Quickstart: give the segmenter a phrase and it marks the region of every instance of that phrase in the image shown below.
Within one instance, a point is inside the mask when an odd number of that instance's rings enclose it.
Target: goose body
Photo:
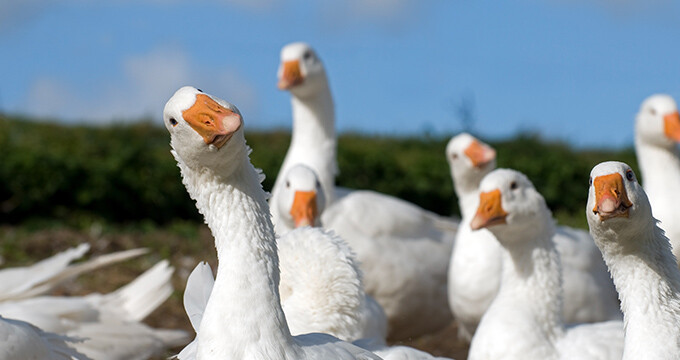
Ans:
[[[198,329],[208,300],[214,284],[214,278],[210,266],[206,263],[200,263],[189,276],[184,297],[185,308],[194,329]],[[444,357],[435,357],[425,352],[406,346],[387,346],[383,338],[375,336],[367,336],[352,343],[363,349],[368,350],[386,360],[452,360]],[[325,325],[316,324],[319,320],[320,316],[316,314],[312,316],[303,314],[293,313],[286,309],[286,303],[292,300],[283,300],[283,308],[287,319],[291,319],[291,322],[300,322],[300,326],[313,328],[315,332]],[[178,354],[178,359],[195,359],[197,342],[193,341]],[[338,317],[344,314],[331,314],[331,317]],[[304,229],[293,230],[289,235]],[[291,326],[291,333],[296,334],[295,330]],[[309,312],[316,312],[315,309],[308,309]],[[345,321],[345,323],[355,323],[356,321]],[[342,293],[334,296],[342,298]],[[311,324],[303,324],[306,319]],[[310,294],[315,298],[318,294]],[[285,288],[282,283],[279,288]],[[337,327],[330,330],[337,331]],[[286,291],[282,289],[282,294]],[[343,296],[348,298],[351,296]]]
[[[358,265],[351,249],[341,238],[317,228],[303,227],[290,232],[278,240],[281,275],[280,289],[282,305],[292,334],[296,335],[314,332],[327,333],[346,341],[352,341],[364,338],[375,338],[384,340],[387,335],[387,319],[380,305],[365,294]]]
[[[93,359],[104,360],[120,360],[145,359],[161,353],[167,348],[187,343],[187,334],[183,331],[154,329],[140,322],[166,300],[173,290],[169,280],[173,270],[166,261],[161,261],[129,284],[112,293],[106,294],[93,294],[77,297],[42,296],[25,299],[0,302],[0,314],[11,318],[29,322],[41,329],[81,340],[70,345],[75,349]]]
[[[321,224],[325,229],[332,230],[349,243],[356,253],[363,272],[366,291],[380,303],[389,319],[390,337],[397,339],[416,336],[439,329],[451,321],[451,315],[446,304],[446,274],[457,223],[399,199],[372,191],[352,191],[335,187],[334,181],[337,170],[336,158],[335,117],[332,97],[323,64],[311,47],[303,43],[292,43],[281,50],[281,65],[279,69],[279,88],[291,91],[293,114],[293,133],[290,147],[280,171],[283,175],[294,164],[304,164],[313,169],[319,177],[326,203],[326,209],[321,215]],[[281,212],[273,206],[272,217],[278,232],[290,225],[281,222]],[[271,202],[275,203],[280,196],[283,180],[279,177],[273,189]]]
[[[554,222],[543,198],[524,175],[513,170],[497,169],[487,175],[480,185],[480,205],[470,224],[472,229],[486,228],[493,233],[503,248],[503,265],[501,285],[496,297],[482,319],[472,340],[468,360],[500,359],[621,359],[623,344],[623,324],[619,321],[565,327],[562,314],[562,288],[560,258],[553,241],[555,229]]]
[[[502,247],[493,234],[486,229],[472,230],[470,224],[475,215],[479,201],[479,186],[483,177],[495,168],[496,153],[492,148],[468,134],[464,133],[452,138],[447,146],[446,154],[463,218],[456,239],[449,269],[448,282],[449,303],[459,326],[459,336],[464,340],[470,340],[479,322],[498,292],[502,275]],[[566,323],[595,322],[620,318],[619,304],[616,292],[600,253],[589,235],[586,231],[557,226],[553,237],[553,241],[561,259],[564,295],[563,312]]]
[[[203,93],[192,87],[185,87],[178,90],[166,104],[164,111],[164,122],[171,135],[171,146],[182,175],[183,182],[214,235],[219,264],[213,286],[201,317],[192,351],[182,352],[180,359],[379,359],[377,355],[326,334],[308,334],[294,337],[290,333],[280,300],[279,285],[279,260],[273,225],[270,218],[265,193],[260,184],[261,175],[251,164],[248,156],[249,152],[243,133],[241,115],[233,105]],[[198,121],[199,114],[207,121]]]
[[[675,100],[670,95],[652,95],[643,102],[636,117],[635,130],[635,148],[645,190],[652,207],[653,214],[660,222],[659,226],[663,229],[670,240],[673,252],[677,260],[680,253],[680,224],[677,220],[677,205],[680,200],[680,159],[678,155],[677,143],[680,142],[680,117]]]
[[[317,176],[312,169],[304,165],[299,164],[290,168],[284,176],[285,186],[281,199],[285,200],[283,204],[272,204],[281,207],[282,219],[298,227],[278,237],[278,245],[281,274],[281,279],[279,287],[283,309],[290,329],[293,335],[315,332],[327,333],[346,341],[368,338],[377,339],[383,342],[387,335],[387,318],[381,306],[371,297],[366,295],[362,281],[362,275],[355,254],[345,241],[331,232],[307,226],[319,224],[318,213],[324,209],[324,194]]]
[[[0,317],[0,354],[0,359],[7,360],[25,360],[29,359],[52,360],[89,360],[90,358],[76,351],[71,345],[78,340],[43,331],[27,322]]]
[[[624,360],[641,359],[656,359],[667,360],[680,358],[680,273],[668,239],[651,214],[655,211],[628,164],[617,162],[605,162],[593,167],[586,214],[591,233],[602,253],[621,298],[621,307],[624,315],[625,331]]]

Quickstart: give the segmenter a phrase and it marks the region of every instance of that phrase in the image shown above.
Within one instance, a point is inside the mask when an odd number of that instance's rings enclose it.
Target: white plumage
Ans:
[[[103,255],[78,264],[70,264],[74,261],[82,257],[90,248],[89,244],[84,243],[64,251],[29,266],[9,268],[0,270],[0,301],[25,299],[48,292],[61,282],[86,272],[147,253],[148,249],[135,249]]]
[[[384,341],[387,334],[387,319],[380,305],[365,294],[361,280],[361,275],[352,250],[341,238],[317,228],[304,227],[290,232],[278,240],[281,275],[280,291],[282,305],[292,334],[297,335],[312,332],[321,332],[330,334],[346,341],[351,341],[363,338],[376,338]]]
[[[278,257],[275,237],[259,173],[250,163],[243,133],[240,113],[233,105],[202,93],[190,86],[178,90],[164,107],[164,121],[171,135],[171,145],[182,174],[183,182],[214,235],[219,261],[216,278],[199,325],[193,351],[182,352],[183,359],[380,359],[376,355],[331,336],[323,334],[310,334],[293,337],[290,332],[280,303]],[[197,121],[196,112],[206,115],[205,121]],[[198,300],[206,298],[203,291]]]
[[[154,329],[140,322],[166,300],[173,290],[170,281],[173,269],[165,259],[160,262],[133,281],[114,292],[107,294],[94,294],[70,297],[42,296],[25,299],[0,302],[0,315],[29,322],[43,330],[82,340],[70,345],[92,359],[105,360],[118,360],[145,359],[161,353],[167,348],[180,345],[188,341],[185,331]]]
[[[89,360],[90,358],[78,352],[71,346],[79,340],[43,331],[36,327],[26,322],[0,317],[0,359],[5,360]]]
[[[680,159],[678,155],[677,144],[680,140],[680,117],[675,99],[667,95],[658,94],[649,97],[642,104],[636,117],[635,130],[635,147],[644,187],[652,207],[654,217],[661,221],[659,226],[663,229],[670,240],[675,257],[680,256],[680,222],[677,218],[677,205],[680,201]]]
[[[485,229],[471,231],[470,224],[475,214],[479,200],[479,185],[483,177],[495,168],[496,153],[492,148],[468,134],[464,133],[451,138],[447,146],[446,154],[463,218],[456,239],[449,269],[448,288],[449,302],[459,326],[459,337],[469,341],[479,322],[496,295],[501,279],[502,248],[492,233]],[[567,323],[594,322],[621,318],[616,292],[600,253],[587,232],[558,225],[553,240],[562,260],[562,270],[564,294],[564,318]]]
[[[475,216],[470,223],[471,229],[488,228],[502,246],[503,267],[501,285],[498,294],[483,317],[472,340],[468,360],[524,359],[620,359],[623,347],[623,324],[619,321],[565,327],[562,314],[562,288],[560,258],[553,241],[555,229],[554,222],[543,198],[524,175],[513,170],[499,169],[488,174],[480,185],[480,202]]]
[[[281,52],[281,65],[279,69],[279,88],[289,90],[292,96],[293,132],[290,146],[279,173],[284,174],[294,165],[302,163],[313,169],[318,174],[326,203],[326,209],[321,216],[322,227],[333,231],[347,241],[356,253],[363,272],[366,291],[382,305],[389,319],[390,338],[404,338],[416,336],[439,329],[451,321],[451,315],[446,304],[446,275],[457,222],[437,215],[402,200],[371,191],[353,191],[335,188],[334,179],[337,172],[334,106],[323,64],[308,44],[294,43],[284,47]],[[282,215],[275,205],[272,209],[272,217],[278,232],[285,232],[286,223],[280,220]],[[272,192],[272,204],[278,203],[284,180],[279,176]]]
[[[629,166],[619,162],[604,162],[592,168],[586,215],[592,235],[601,251],[610,270],[621,298],[621,306],[624,314],[625,332],[624,360],[641,359],[660,359],[667,360],[680,358],[680,274],[668,240],[652,215],[653,210],[646,195]]]
[[[129,284],[110,294],[93,294],[73,297],[39,296],[51,290],[60,283],[86,272],[147,253],[148,249],[136,249],[106,254],[75,264],[70,263],[80,258],[90,249],[89,244],[82,244],[67,250],[29,266],[12,268],[0,270],[0,314],[6,317],[27,322],[46,332],[61,334],[66,339],[76,338],[80,340],[69,345],[73,348],[92,359],[103,360],[119,360],[146,359],[170,347],[181,345],[188,340],[185,331],[154,329],[140,322],[166,300],[172,292],[170,280],[173,269],[167,261],[161,261]]]

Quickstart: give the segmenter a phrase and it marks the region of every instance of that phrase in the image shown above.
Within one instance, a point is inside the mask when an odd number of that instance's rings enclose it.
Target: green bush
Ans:
[[[97,219],[120,223],[150,220],[161,225],[176,219],[201,221],[181,182],[178,167],[169,152],[169,136],[165,129],[147,122],[100,127],[86,126],[69,126],[20,118],[0,118],[0,223],[17,223],[37,218],[45,218],[71,221],[79,219]],[[340,135],[338,151],[339,185],[359,189],[371,189],[400,197],[441,214],[458,214],[458,209],[444,152],[449,136],[388,138],[354,134]],[[545,141],[536,135],[524,134],[515,138],[491,143],[498,151],[498,166],[518,169],[527,174],[545,197],[550,207],[558,213],[582,214],[585,201],[589,171],[597,162],[616,159],[627,162],[637,168],[632,148],[619,151],[575,151],[565,144]],[[247,132],[248,143],[254,149],[251,158],[255,166],[262,168],[267,176],[264,184],[265,190],[272,187],[290,140],[287,131]]]

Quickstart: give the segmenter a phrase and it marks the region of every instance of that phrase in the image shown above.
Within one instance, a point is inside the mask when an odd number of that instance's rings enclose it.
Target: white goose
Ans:
[[[279,214],[278,226],[275,224],[276,229],[278,234],[285,234],[292,229],[304,226],[310,226],[317,227],[321,226],[320,215],[326,209],[326,200],[322,185],[315,171],[309,166],[302,164],[296,164],[288,169],[286,173],[282,173],[277,180],[281,179],[283,185],[275,201],[269,201],[272,208],[276,207]]]
[[[668,360],[680,358],[680,274],[668,240],[653,217],[649,201],[629,165],[618,162],[603,162],[592,169],[586,215],[592,235],[601,251],[610,270],[621,298],[621,306],[624,314],[625,330],[624,360],[641,359],[661,359]]]
[[[457,324],[459,339],[469,342],[480,320],[495,297],[500,284],[502,259],[501,254],[502,248],[493,235],[484,228],[473,232],[469,225],[475,214],[479,200],[479,185],[484,176],[495,168],[495,150],[467,134],[463,133],[452,138],[447,145],[446,154],[449,163],[454,189],[458,198],[462,217],[452,252],[448,273],[448,294],[449,304]]]
[[[154,329],[140,322],[165,301],[173,291],[170,281],[173,270],[165,260],[160,262],[133,281],[116,291],[108,294],[94,294],[70,297],[44,296],[0,302],[0,314],[9,318],[26,321],[46,331],[52,332],[81,340],[71,345],[75,349],[93,359],[102,360],[119,360],[146,359],[154,355],[159,355],[167,348],[185,344],[188,339],[185,331]]]
[[[456,239],[449,269],[449,302],[459,326],[459,336],[464,340],[469,340],[482,316],[496,295],[501,280],[501,258],[502,248],[492,233],[485,229],[472,231],[469,225],[475,214],[479,200],[479,185],[483,177],[495,168],[496,153],[491,147],[468,134],[464,133],[452,138],[447,145],[446,154],[463,218]],[[564,316],[567,323],[594,322],[621,318],[616,291],[600,254],[592,239],[587,232],[566,227],[558,226],[553,240],[562,260],[564,297]]]
[[[318,213],[324,209],[323,191],[314,171],[305,165],[299,164],[290,168],[284,176],[285,182],[282,199],[286,205],[276,204],[271,205],[284,207],[282,219],[293,223],[297,228],[281,236],[278,241],[281,275],[279,289],[283,308],[292,335],[314,332],[327,333],[346,341],[370,338],[384,342],[387,335],[387,318],[379,304],[364,292],[361,273],[355,255],[345,241],[331,232],[324,231],[318,228],[309,228],[308,225],[318,225]]]
[[[356,253],[363,272],[366,291],[377,300],[384,309],[390,322],[390,337],[396,339],[408,338],[436,330],[448,324],[452,318],[446,300],[446,274],[457,223],[399,199],[371,191],[351,191],[334,187],[334,180],[337,170],[334,108],[326,74],[322,62],[308,44],[292,43],[282,48],[279,72],[279,87],[292,93],[293,133],[290,147],[280,171],[283,175],[294,164],[302,163],[313,169],[319,177],[327,206],[321,217],[322,227],[334,231],[349,243]],[[279,176],[272,192],[272,203],[277,203],[284,181]],[[280,221],[279,209],[273,207],[272,216],[278,230],[288,225]]]
[[[296,164],[283,177],[285,185],[279,198],[280,202],[271,206],[279,206],[282,221],[297,228],[282,236],[278,241],[281,275],[280,291],[283,309],[293,335],[311,332],[325,332],[347,341],[362,339],[354,343],[386,359],[447,359],[434,357],[429,354],[407,346],[387,346],[384,340],[387,334],[387,320],[383,310],[375,300],[364,293],[361,275],[354,254],[347,244],[337,236],[315,229],[305,228],[309,225],[319,225],[318,215],[324,211],[325,198],[320,183],[314,171],[305,165]]]
[[[280,302],[279,289],[279,264],[276,240],[266,201],[266,194],[260,184],[262,174],[251,165],[248,155],[250,151],[245,142],[241,115],[233,105],[203,93],[192,87],[182,87],[166,104],[163,117],[171,136],[171,146],[181,171],[183,182],[214,235],[219,264],[213,286],[197,329],[197,336],[191,350],[180,354],[182,359],[380,359],[376,355],[326,334],[310,334],[292,337]]]
[[[623,324],[619,321],[565,327],[562,315],[562,296],[560,256],[553,241],[555,226],[549,210],[543,198],[524,175],[513,170],[497,169],[486,176],[481,183],[478,210],[470,225],[472,229],[487,228],[496,238],[502,246],[503,267],[501,284],[498,294],[483,317],[472,340],[468,360],[522,359],[621,359],[623,344]]]
[[[55,360],[89,360],[90,358],[78,352],[70,346],[78,340],[43,331],[27,322],[0,317],[0,339],[1,343],[0,350],[0,359],[7,360],[24,360],[28,359]]]
[[[677,219],[677,205],[680,201],[680,159],[678,155],[677,144],[680,140],[680,118],[677,105],[673,98],[667,95],[658,94],[649,97],[642,104],[636,117],[635,132],[635,148],[645,190],[652,206],[653,214],[660,222],[660,227],[665,230],[666,234],[671,241],[672,249],[676,259],[680,256],[680,223]]]
[[[198,331],[214,282],[212,270],[207,263],[200,263],[192,272],[187,280],[187,284],[184,295],[184,304],[193,328]],[[363,338],[354,342],[355,345],[372,352],[386,360],[452,360],[444,357],[435,357],[425,352],[406,346],[387,346],[383,338],[375,336]],[[324,314],[317,313],[315,308],[306,309],[313,315],[302,314],[298,312],[292,312],[285,302],[292,302],[282,298],[282,306],[289,324],[298,323],[290,326],[292,335],[304,333],[294,330],[294,326],[300,326],[310,329],[314,332],[321,332],[317,329],[327,328],[327,320],[321,324],[317,324]],[[197,343],[195,339],[177,355],[178,359],[196,359]],[[343,296],[342,291],[333,295],[329,302],[336,308],[332,303],[337,302],[347,303],[346,299],[356,297],[351,294]],[[337,319],[341,314],[330,314],[330,318],[336,318],[336,323],[353,324],[358,322],[353,319]],[[380,324],[383,337],[386,329],[384,327],[386,320],[383,313],[382,323]],[[281,283],[279,287],[283,296],[285,284]],[[307,295],[318,298],[318,294],[310,294],[307,290]],[[288,234],[305,233],[294,230]],[[338,327],[336,326],[330,329],[337,332]],[[310,291],[310,286],[301,286],[306,289]],[[318,309],[318,304],[310,304],[313,308],[315,305]],[[347,317],[357,318],[355,316],[349,316],[343,314]],[[305,319],[310,322],[304,324]],[[303,300],[296,303],[305,303]],[[282,270],[282,282],[284,281]],[[308,268],[303,270],[307,272]]]

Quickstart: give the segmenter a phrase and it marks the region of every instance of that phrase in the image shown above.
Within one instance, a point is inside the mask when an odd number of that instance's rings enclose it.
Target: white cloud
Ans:
[[[82,121],[105,123],[115,120],[136,120],[144,116],[159,119],[164,104],[177,88],[186,85],[193,85],[233,103],[249,118],[256,118],[257,100],[257,90],[233,68],[204,68],[193,63],[184,52],[175,48],[157,48],[144,55],[129,57],[123,60],[118,81],[107,79],[93,79],[93,89],[75,87],[55,78],[39,78],[33,83],[20,112],[36,116],[61,119],[71,122]]]
[[[640,12],[651,11],[658,11],[672,5],[672,0],[552,0],[557,3],[564,5],[592,5],[604,7],[608,11],[617,15],[624,15],[628,16],[633,15],[639,15]]]
[[[280,0],[216,0],[222,2],[223,2],[245,8],[250,10],[261,11],[267,11],[271,10],[277,6],[278,4],[284,2]]]
[[[377,26],[393,30],[400,30],[408,27],[421,19],[422,11],[434,4],[433,2],[412,0],[321,0],[319,4],[317,16],[322,19],[321,25],[339,31],[344,31],[348,29],[352,29],[356,26]]]
[[[54,2],[42,0],[0,0],[0,34],[4,33],[15,28],[20,25],[29,21],[48,9]]]
[[[57,116],[64,116],[69,117],[75,115],[69,105],[77,103],[77,99],[72,90],[56,79],[49,77],[45,77],[36,80],[32,85],[24,105],[20,107],[26,110],[20,112],[39,116],[53,118]]]
[[[413,8],[415,4],[414,0],[346,0],[347,6],[352,13],[358,16],[376,18],[395,19],[399,19],[407,15]]]

